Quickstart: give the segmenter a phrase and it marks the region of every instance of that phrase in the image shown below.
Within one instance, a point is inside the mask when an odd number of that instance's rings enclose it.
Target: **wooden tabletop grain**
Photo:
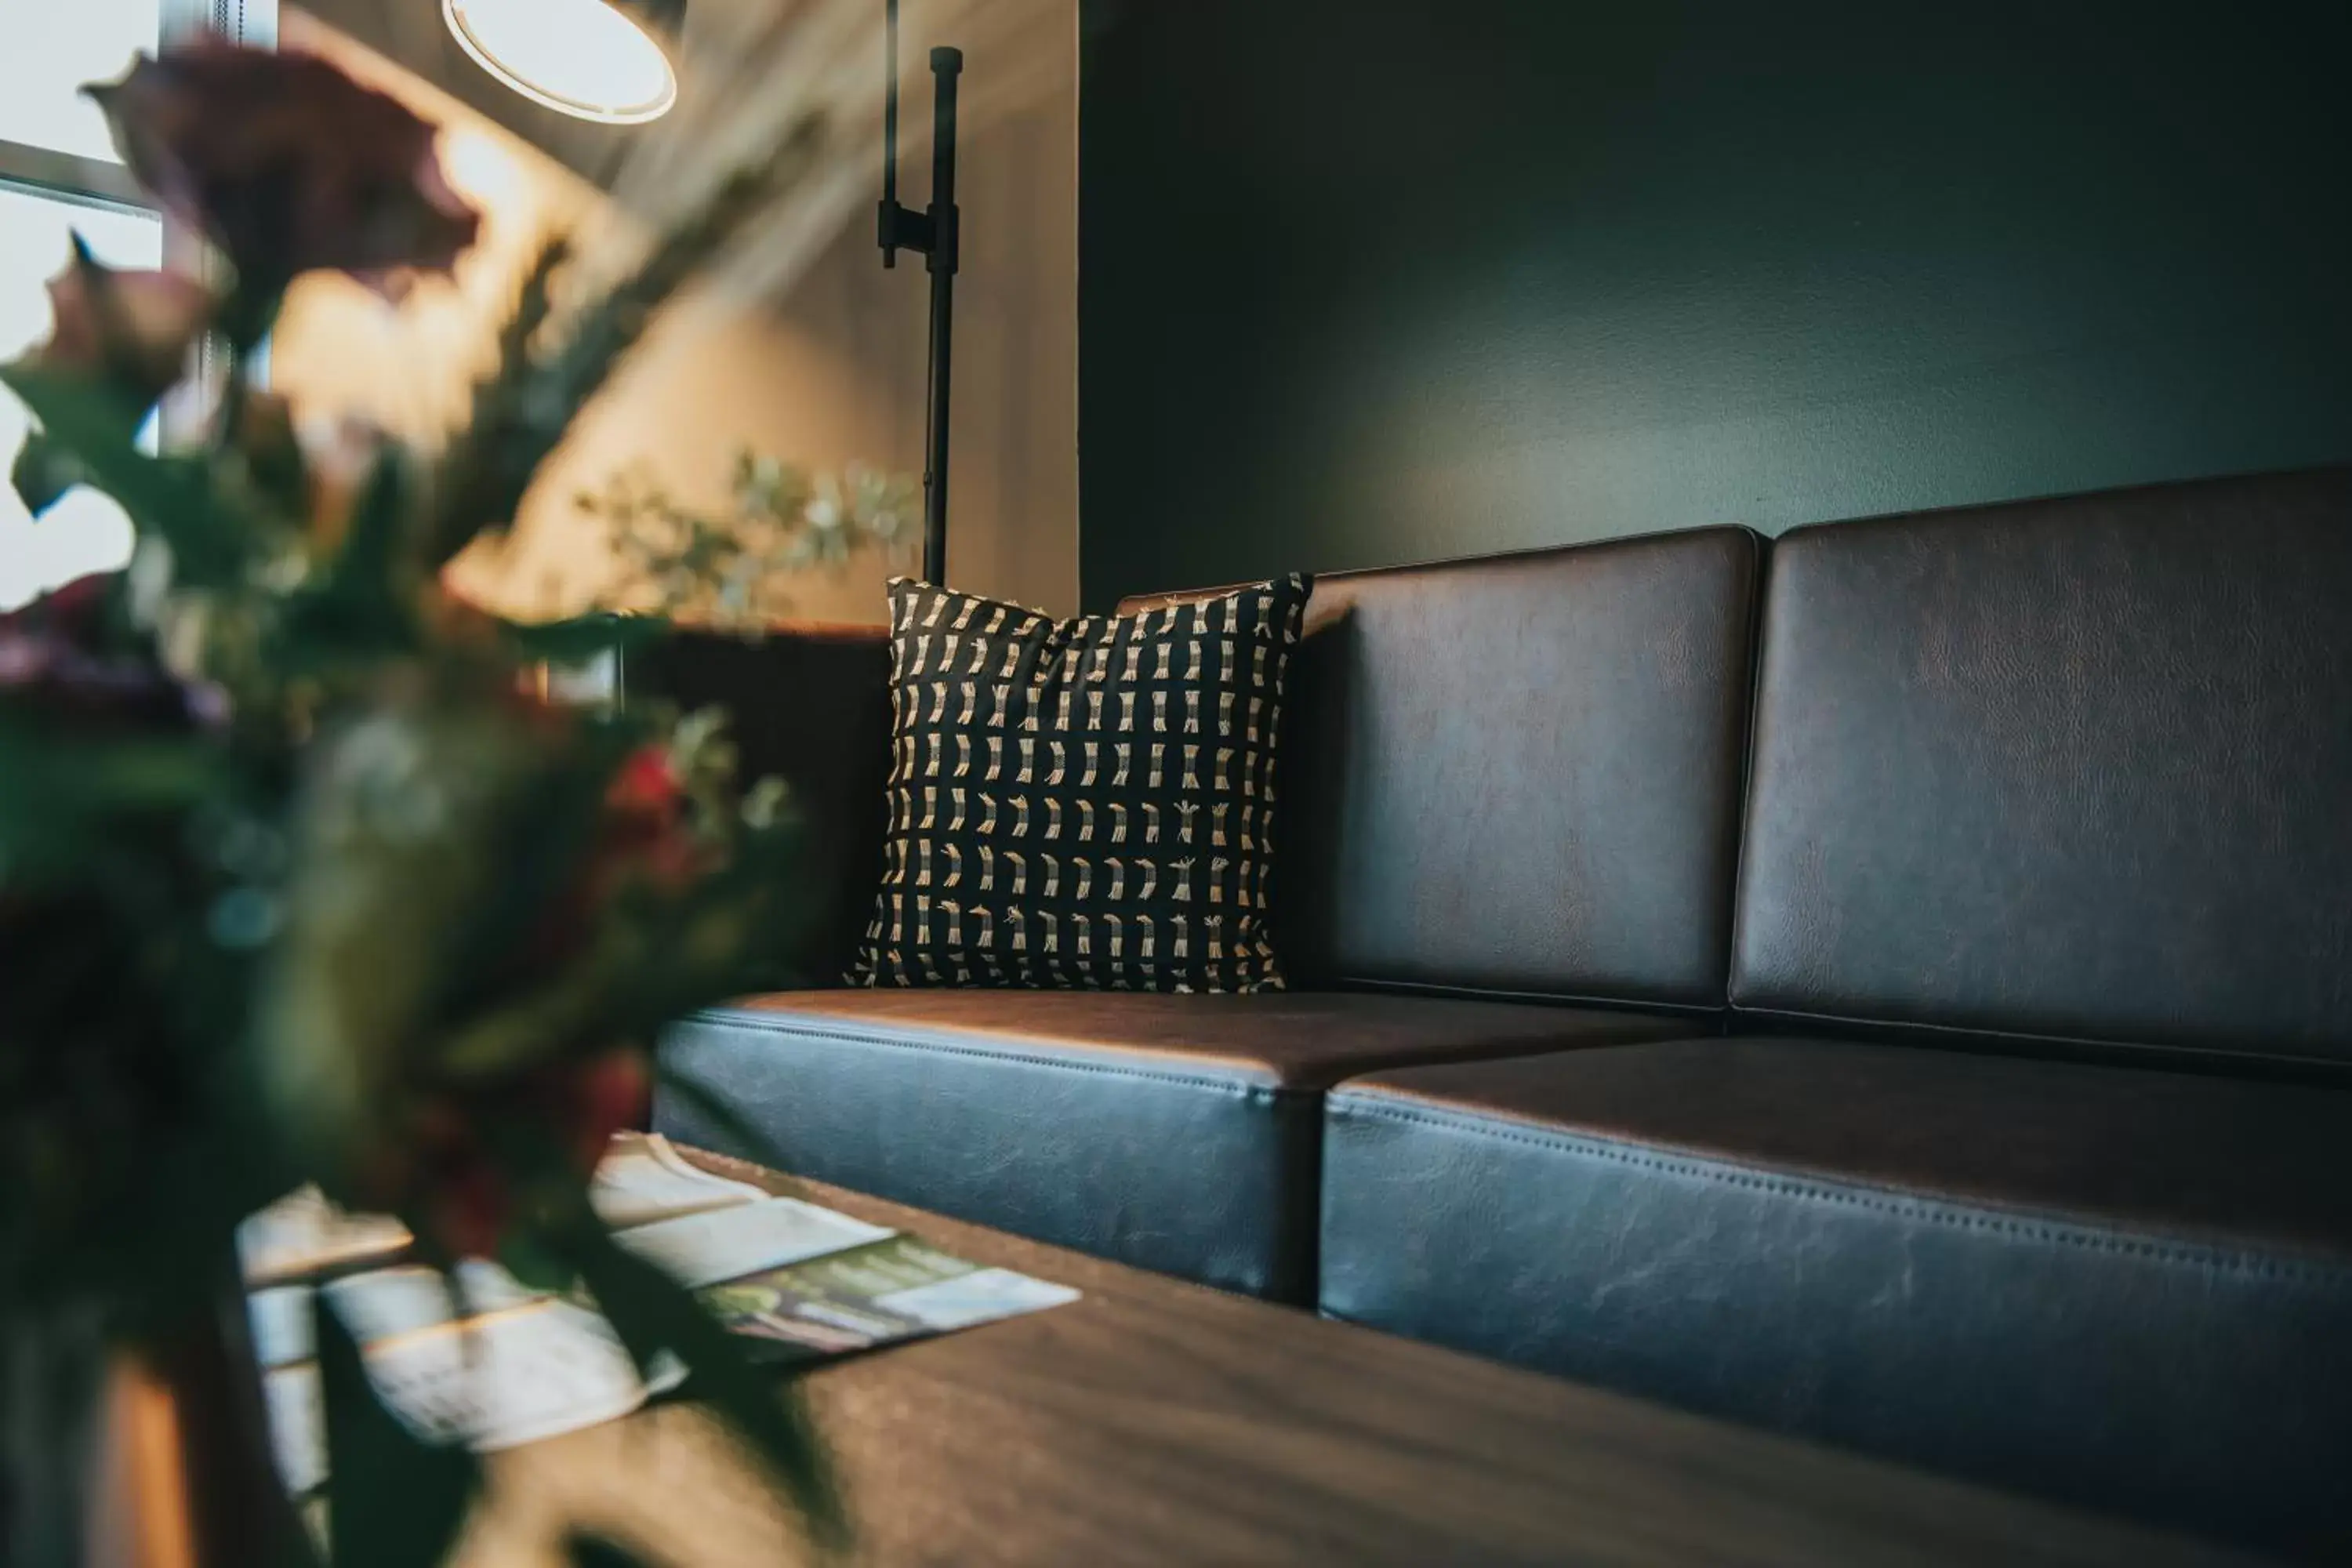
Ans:
[[[711,1157],[711,1168],[907,1230],[961,1256],[1081,1288],[1087,1297],[1072,1306],[831,1364],[805,1379],[859,1527],[848,1562],[870,1565],[1121,1564],[2189,1564],[2245,1561],[2216,1549],[1764,1435],[1172,1279]],[[565,1521],[585,1521],[678,1568],[811,1563],[791,1516],[698,1409],[677,1405],[500,1457],[461,1560],[469,1568],[557,1568]]]

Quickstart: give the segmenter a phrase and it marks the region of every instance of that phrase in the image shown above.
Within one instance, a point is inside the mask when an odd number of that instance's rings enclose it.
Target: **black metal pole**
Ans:
[[[877,237],[887,267],[895,267],[898,249],[913,249],[927,256],[931,289],[925,488],[924,577],[933,583],[945,583],[954,279],[960,265],[960,216],[956,197],[958,86],[963,62],[961,51],[950,47],[934,48],[929,56],[936,86],[932,200],[926,213],[913,213],[897,200],[898,0],[887,0],[884,190],[877,215]]]
[[[883,190],[879,211],[878,237],[885,258],[886,270],[896,268],[900,219],[903,211],[898,200],[898,126],[899,104],[898,62],[899,0],[886,0],[886,89]]]
[[[958,85],[963,59],[960,49],[942,47],[932,50],[930,59],[936,80],[933,191],[929,213],[932,242],[927,258],[931,285],[924,571],[927,581],[942,584],[946,579],[946,533],[949,491],[950,384],[953,332],[954,280],[960,263],[960,216],[956,202]]]

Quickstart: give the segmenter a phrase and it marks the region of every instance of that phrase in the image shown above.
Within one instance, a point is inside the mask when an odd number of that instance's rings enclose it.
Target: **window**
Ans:
[[[47,337],[51,320],[44,284],[65,267],[77,231],[110,266],[147,269],[161,266],[173,239],[121,164],[100,111],[78,92],[82,83],[119,77],[137,52],[154,50],[162,39],[205,28],[257,42],[274,34],[275,0],[0,0],[0,359],[14,358]],[[87,573],[119,566],[128,557],[131,526],[111,501],[90,491],[75,491],[37,523],[28,516],[11,487],[0,482],[0,613]],[[11,462],[26,431],[26,416],[15,400],[0,393],[0,475]]]
[[[102,262],[116,267],[153,269],[163,259],[163,226],[153,216],[49,199],[0,187],[0,359],[13,359],[48,335],[49,313],[44,285],[68,255],[70,232],[79,230]],[[0,613],[90,572],[120,566],[127,561],[131,537],[129,522],[111,500],[86,489],[76,489],[37,522],[9,487],[0,497]],[[0,452],[13,457],[26,433],[26,416],[14,399],[0,393]]]
[[[135,52],[156,49],[162,26],[159,0],[75,0],[68,5],[50,0],[0,0],[0,33],[8,46],[0,55],[0,141],[79,158],[114,162],[115,156],[101,114],[76,90],[81,83],[119,76]]]

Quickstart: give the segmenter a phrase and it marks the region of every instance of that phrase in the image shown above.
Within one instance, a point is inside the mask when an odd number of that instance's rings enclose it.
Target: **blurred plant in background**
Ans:
[[[681,504],[642,464],[613,474],[602,492],[583,492],[575,499],[580,510],[604,523],[622,575],[606,595],[605,607],[623,614],[654,614],[685,624],[752,633],[774,626],[793,611],[789,591],[793,576],[819,567],[845,568],[862,549],[878,549],[893,565],[905,560],[920,532],[920,485],[911,475],[886,473],[855,462],[837,473],[816,472],[747,448],[739,454],[730,487],[730,510],[715,515]]]
[[[238,1386],[236,1230],[247,1213],[308,1183],[342,1205],[398,1215],[432,1263],[488,1254],[543,1288],[585,1283],[640,1363],[675,1352],[702,1394],[770,1458],[820,1534],[838,1523],[818,1449],[801,1418],[680,1288],[614,1246],[587,1204],[586,1179],[611,1131],[643,1113],[660,1026],[693,1007],[777,982],[793,917],[793,838],[773,789],[736,797],[723,735],[625,707],[567,708],[529,695],[531,670],[656,626],[604,616],[525,628],[487,616],[445,589],[442,568],[473,540],[505,530],[532,477],[665,300],[814,165],[818,125],[804,118],[727,178],[606,289],[576,288],[566,246],[551,243],[523,281],[467,418],[431,452],[352,429],[307,450],[283,402],[249,384],[248,371],[290,281],[310,268],[343,270],[394,293],[416,272],[446,269],[474,237],[477,217],[442,180],[430,126],[318,60],[205,42],[139,63],[123,81],[98,89],[129,166],[164,207],[215,247],[210,281],[110,271],[79,252],[53,288],[53,340],[0,374],[38,422],[13,477],[36,510],[85,484],[121,502],[139,537],[127,572],[83,581],[0,621],[0,1521],[13,1562],[78,1560],[91,1404],[104,1368],[129,1354],[190,1397]],[[335,1563],[431,1563],[454,1538],[477,1480],[471,1455],[424,1443],[378,1404],[349,1336],[325,1310],[317,1318],[331,1469],[325,1550]],[[229,1488],[195,1489],[196,1523],[244,1563],[309,1562],[315,1549],[272,1486],[270,1518],[236,1517]],[[145,453],[137,434],[207,342],[219,363],[200,441]],[[226,1443],[268,1476],[262,1432],[232,1419],[186,1435],[190,1461],[220,1475]]]

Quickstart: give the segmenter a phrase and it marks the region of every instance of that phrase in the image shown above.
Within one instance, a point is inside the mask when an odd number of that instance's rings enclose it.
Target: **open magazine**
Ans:
[[[467,1261],[451,1276],[397,1262],[413,1239],[394,1220],[340,1213],[314,1192],[296,1194],[251,1219],[241,1237],[256,1356],[264,1369],[278,1461],[289,1489],[305,1492],[325,1480],[320,1384],[311,1338],[319,1294],[360,1342],[369,1376],[390,1407],[420,1436],[491,1452],[623,1417],[683,1379],[684,1368],[667,1363],[644,1375],[588,1298],[532,1291],[492,1262]],[[799,1362],[835,1356],[1044,1310],[1076,1300],[1077,1290],[953,1258],[900,1233],[700,1170],[658,1135],[621,1134],[596,1173],[590,1198],[621,1242],[691,1287],[763,1360]]]

